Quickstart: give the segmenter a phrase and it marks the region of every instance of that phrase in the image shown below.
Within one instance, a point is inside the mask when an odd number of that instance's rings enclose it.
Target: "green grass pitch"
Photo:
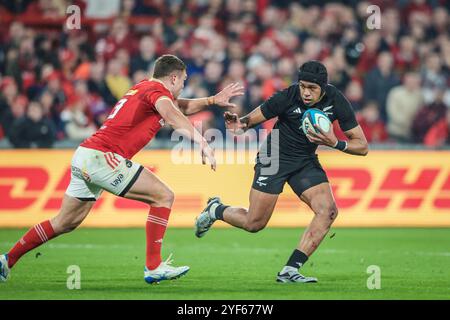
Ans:
[[[269,228],[256,234],[251,234],[235,229],[213,229],[202,239],[195,238],[192,229],[169,228],[164,241],[163,256],[174,253],[175,265],[188,265],[192,268],[187,275],[177,280],[162,282],[158,285],[147,285],[143,279],[145,240],[144,229],[95,229],[83,228],[53,240],[25,256],[12,271],[10,281],[0,284],[0,300],[11,299],[195,299],[427,299],[450,299],[450,229],[401,228],[381,229],[350,229],[338,228],[332,229],[316,252],[302,269],[303,274],[319,277],[319,284],[280,284],[275,282],[276,274],[286,261],[296,244],[303,229],[285,229]],[[6,251],[24,233],[23,229],[0,229],[0,252]],[[81,271],[81,290],[69,290],[66,285],[69,275],[66,269],[71,265],[78,265]],[[381,289],[368,290],[367,285],[368,275],[367,268],[372,265],[380,266],[381,274]]]

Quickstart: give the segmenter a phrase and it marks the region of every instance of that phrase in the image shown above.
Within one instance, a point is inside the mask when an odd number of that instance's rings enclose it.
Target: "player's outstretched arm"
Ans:
[[[359,155],[363,156],[367,155],[369,150],[367,141],[365,136],[360,126],[359,125],[352,129],[345,131],[344,133],[349,140],[345,142],[343,141],[339,141],[332,130],[325,132],[317,125],[314,127],[320,132],[316,133],[309,129],[309,133],[307,136],[310,141],[317,144],[326,145],[333,148],[336,148],[346,153],[354,155]]]
[[[260,107],[258,107],[245,116],[240,118],[239,118],[237,114],[228,111],[224,113],[225,123],[227,129],[232,130],[236,134],[241,134],[250,128],[255,126],[267,120],[264,116],[262,112]]]
[[[165,121],[167,123],[182,134],[197,143],[201,146],[203,164],[205,164],[205,157],[209,160],[212,169],[216,171],[216,161],[214,155],[214,151],[209,145],[200,132],[195,129],[189,120],[183,114],[173,103],[168,97],[162,97],[156,101],[155,106],[157,110],[161,116]]]
[[[232,83],[227,86],[220,92],[213,96],[203,98],[193,99],[177,99],[177,102],[180,109],[185,115],[188,115],[196,113],[202,110],[211,105],[217,105],[224,108],[229,107],[233,108],[237,106],[229,101],[231,98],[244,95],[244,87],[238,83]]]

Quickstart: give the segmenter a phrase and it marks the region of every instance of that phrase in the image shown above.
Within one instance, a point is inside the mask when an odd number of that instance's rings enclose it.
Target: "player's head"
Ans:
[[[174,97],[177,98],[181,92],[184,87],[184,81],[187,79],[186,66],[183,61],[177,57],[173,55],[163,55],[156,60],[154,68],[153,77],[157,79],[164,80],[168,86]]]
[[[305,63],[299,68],[298,73],[298,78],[300,90],[301,97],[303,101],[307,105],[312,105],[316,103],[320,100],[323,95],[326,86],[328,82],[328,75],[326,67],[320,62],[315,60],[313,60]]]

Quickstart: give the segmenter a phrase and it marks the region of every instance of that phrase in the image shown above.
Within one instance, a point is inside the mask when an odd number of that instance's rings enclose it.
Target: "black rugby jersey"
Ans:
[[[299,85],[300,84],[296,83],[287,88],[276,93],[267,100],[261,106],[261,111],[266,119],[274,118],[278,116],[278,120],[273,129],[278,130],[279,138],[279,144],[275,143],[270,148],[272,137],[275,133],[271,132],[264,143],[262,143],[259,154],[271,156],[276,148],[279,153],[281,159],[294,159],[314,156],[316,150],[318,145],[309,141],[303,132],[301,120],[304,112],[310,108],[316,108],[322,110],[332,122],[337,120],[342,130],[345,131],[355,128],[358,124],[351,104],[337,88],[329,84],[325,88],[325,94],[319,102],[311,106],[306,106],[301,99]]]

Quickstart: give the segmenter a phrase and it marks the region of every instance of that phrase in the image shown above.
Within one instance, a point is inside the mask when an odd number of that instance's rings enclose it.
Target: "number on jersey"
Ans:
[[[129,99],[120,99],[116,104],[112,112],[107,118],[108,119],[113,119],[119,111],[124,105],[127,101]]]

